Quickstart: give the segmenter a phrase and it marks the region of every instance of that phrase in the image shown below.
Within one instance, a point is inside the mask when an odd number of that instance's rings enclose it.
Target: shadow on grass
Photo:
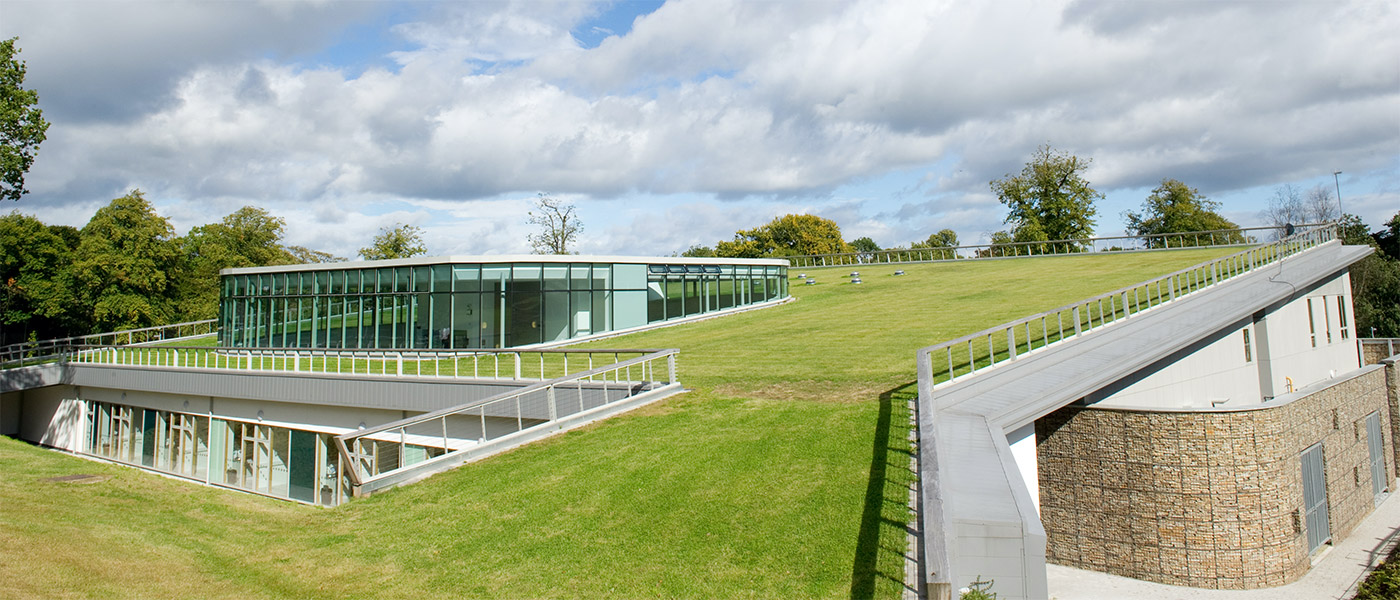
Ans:
[[[909,522],[912,517],[909,508],[909,494],[915,475],[912,470],[912,451],[908,436],[910,429],[908,403],[917,396],[916,381],[880,393],[878,418],[873,438],[870,471],[852,569],[850,598],[899,597],[905,585],[905,564]]]

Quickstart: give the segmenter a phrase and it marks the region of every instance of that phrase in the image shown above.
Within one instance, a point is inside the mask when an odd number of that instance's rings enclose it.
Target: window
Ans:
[[[1328,319],[1327,300],[1327,296],[1322,296],[1322,311],[1324,318],[1324,324],[1326,332],[1326,339],[1328,344],[1333,343],[1333,336],[1330,317]]]
[[[1346,311],[1345,296],[1337,296],[1337,302],[1341,340],[1345,341],[1345,340],[1349,339],[1349,326]]]
[[[1246,327],[1243,331],[1244,355],[1246,363],[1252,363],[1252,352],[1250,336],[1250,330]]]
[[[1312,299],[1308,298],[1306,303],[1307,307],[1309,330],[1312,348],[1317,346],[1317,340],[1313,310]]]

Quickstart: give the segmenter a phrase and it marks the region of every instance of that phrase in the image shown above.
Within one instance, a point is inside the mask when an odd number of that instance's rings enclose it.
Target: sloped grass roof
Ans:
[[[1191,250],[1126,255],[1059,257],[858,268],[865,284],[847,284],[848,268],[805,271],[818,285],[792,285],[794,303],[593,343],[594,347],[679,347],[681,380],[693,391],[616,418],[332,510],[217,490],[0,439],[0,567],[9,594],[40,597],[591,598],[601,597],[798,598],[897,597],[901,587],[911,473],[907,402],[913,395],[915,349],[1195,264],[1230,250]],[[43,479],[79,473],[110,475],[105,482],[77,486]]]

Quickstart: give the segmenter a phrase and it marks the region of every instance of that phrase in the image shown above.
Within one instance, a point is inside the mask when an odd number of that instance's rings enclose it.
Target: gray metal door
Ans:
[[[1373,493],[1379,495],[1387,489],[1386,472],[1383,452],[1381,424],[1378,412],[1370,414],[1366,418],[1366,422],[1371,471],[1373,486]]]
[[[1330,529],[1328,513],[1323,451],[1323,446],[1319,443],[1305,450],[1301,457],[1306,530],[1309,552],[1313,552],[1323,544],[1330,540]]]

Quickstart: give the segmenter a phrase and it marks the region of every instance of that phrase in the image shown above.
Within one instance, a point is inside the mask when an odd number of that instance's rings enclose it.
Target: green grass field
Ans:
[[[792,287],[795,303],[592,343],[590,347],[680,347],[680,378],[691,391],[619,417],[337,508],[323,509],[205,487],[0,439],[0,597],[464,598],[832,598],[897,597],[901,587],[910,484],[907,404],[913,393],[915,349],[1179,269],[1229,251],[1190,250],[1110,256],[1056,257],[901,266],[909,275],[892,278],[893,266],[860,268],[864,285],[845,284],[849,268],[806,271],[819,285]],[[93,485],[51,482],[46,479],[80,472],[111,477]]]

